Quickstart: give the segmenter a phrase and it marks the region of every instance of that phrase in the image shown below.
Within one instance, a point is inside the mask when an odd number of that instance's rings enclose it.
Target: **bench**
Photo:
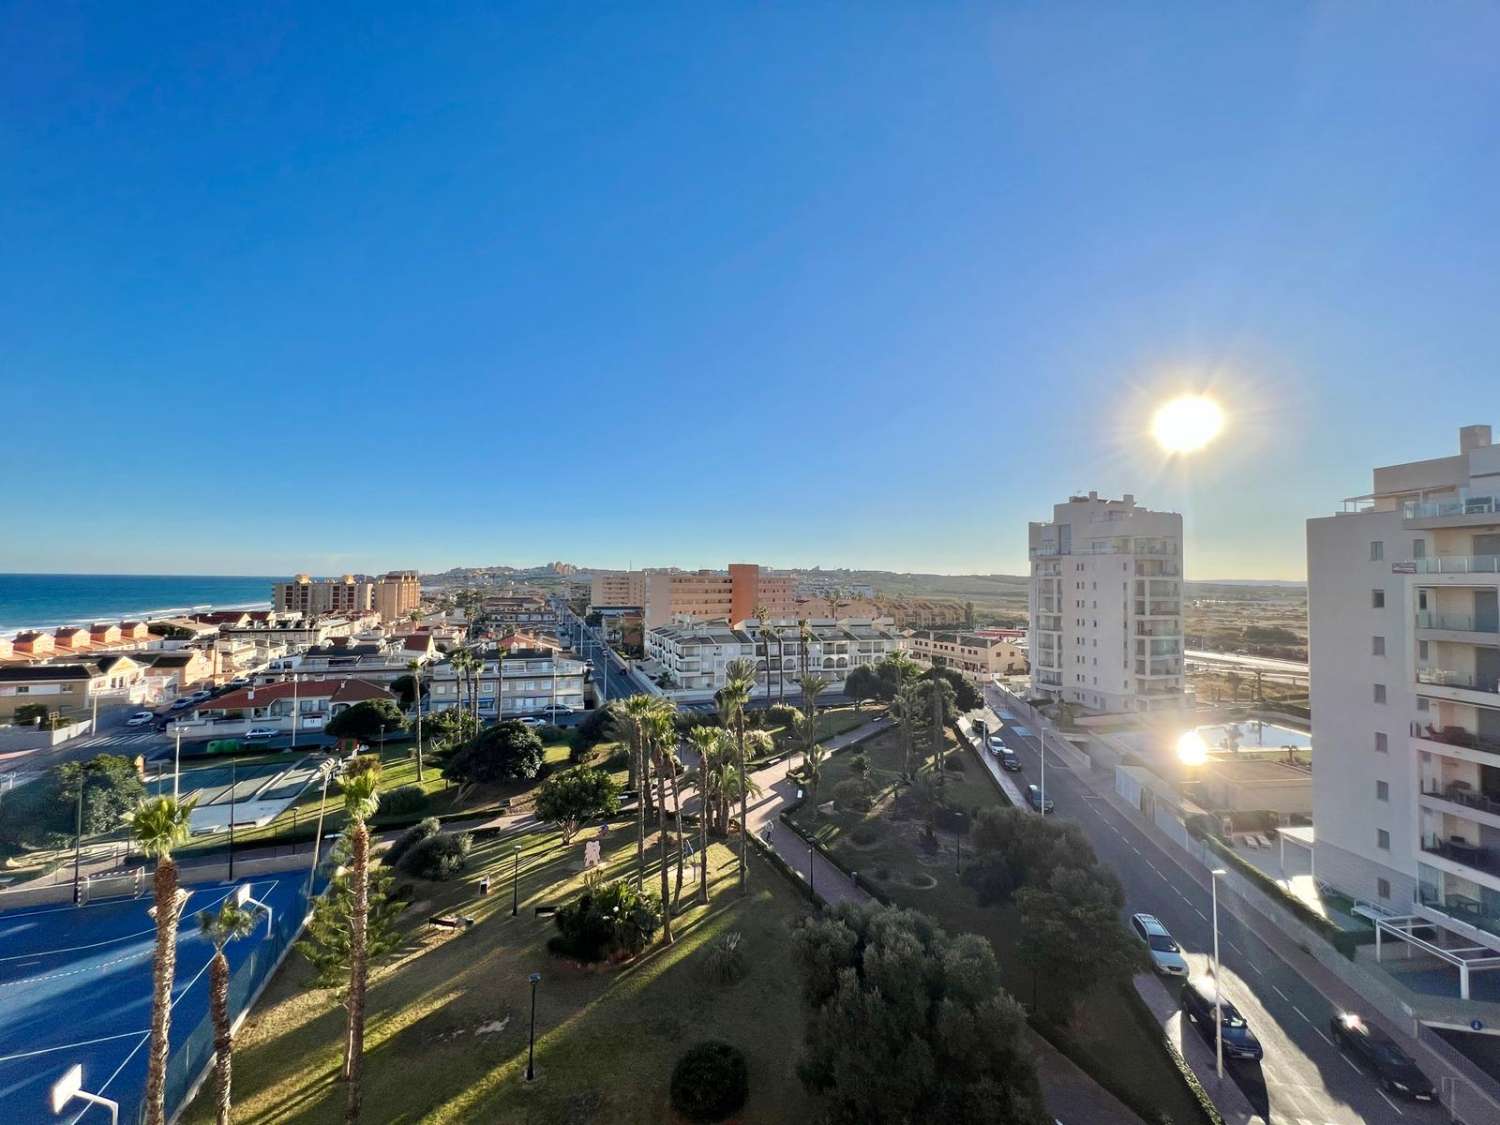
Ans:
[[[476,920],[473,916],[455,915],[438,915],[428,918],[428,924],[440,928],[452,930],[466,929],[472,926]]]

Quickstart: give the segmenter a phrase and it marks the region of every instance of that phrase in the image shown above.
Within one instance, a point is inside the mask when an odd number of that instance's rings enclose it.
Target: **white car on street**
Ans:
[[[1138,913],[1132,916],[1130,926],[1133,933],[1144,942],[1156,971],[1162,975],[1186,978],[1189,970],[1180,948],[1165,927],[1153,914]]]
[[[154,713],[150,711],[140,711],[133,714],[126,720],[125,725],[133,728],[149,725],[155,721],[156,717]]]
[[[247,730],[244,736],[246,740],[262,740],[272,738],[281,732],[276,728],[268,727],[257,727]]]

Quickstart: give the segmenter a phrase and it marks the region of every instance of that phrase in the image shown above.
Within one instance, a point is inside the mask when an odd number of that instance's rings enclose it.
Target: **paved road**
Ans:
[[[1334,1008],[1326,998],[1221,903],[1220,932],[1225,992],[1245,1016],[1266,1050],[1264,1063],[1225,1063],[1254,1108],[1271,1123],[1354,1125],[1373,1123],[1446,1125],[1447,1115],[1438,1107],[1393,1102],[1325,1037]],[[1212,952],[1211,893],[1179,868],[1152,839],[1124,813],[1094,791],[1050,746],[1047,758],[1047,797],[1055,802],[1057,815],[1079,823],[1103,860],[1116,872],[1126,892],[1126,913],[1149,912],[1162,919],[1187,953],[1194,973],[1207,971]],[[1035,782],[1040,769],[1037,737],[1022,723],[1005,720],[1006,742],[1020,751],[1026,767],[1022,777]],[[988,692],[992,706],[1000,702],[998,693]]]

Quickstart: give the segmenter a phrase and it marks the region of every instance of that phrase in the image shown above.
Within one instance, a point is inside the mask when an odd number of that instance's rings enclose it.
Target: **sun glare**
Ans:
[[[1202,764],[1206,761],[1207,753],[1207,746],[1196,730],[1189,730],[1180,737],[1177,744],[1177,751],[1179,758],[1186,766],[1197,766]]]
[[[1169,454],[1184,454],[1196,452],[1210,443],[1222,431],[1224,420],[1223,412],[1216,402],[1205,396],[1189,394],[1175,398],[1158,408],[1152,419],[1152,433],[1159,446]]]

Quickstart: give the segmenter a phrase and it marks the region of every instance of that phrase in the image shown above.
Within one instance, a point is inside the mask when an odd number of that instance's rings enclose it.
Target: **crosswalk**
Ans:
[[[163,741],[161,736],[154,732],[134,732],[130,733],[112,734],[103,733],[78,740],[72,744],[80,748],[86,748],[104,746],[142,746],[150,744],[159,744]]]

